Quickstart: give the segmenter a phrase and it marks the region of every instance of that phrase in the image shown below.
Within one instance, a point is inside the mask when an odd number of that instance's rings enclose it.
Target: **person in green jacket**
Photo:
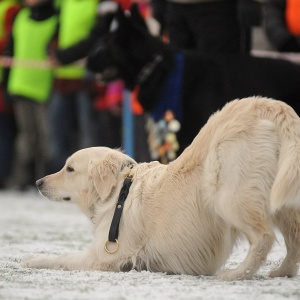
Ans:
[[[96,146],[97,141],[95,127],[95,112],[86,79],[86,71],[84,65],[73,64],[71,65],[61,66],[55,70],[55,78],[53,92],[49,107],[49,125],[50,149],[52,172],[57,171],[63,167],[67,158],[76,150],[87,147]],[[60,0],[60,7],[58,37],[58,50],[67,48],[77,43],[88,36],[96,20],[97,12],[98,0]]]
[[[57,15],[52,0],[24,0],[25,6],[17,15],[13,24],[11,39],[9,48],[15,63],[10,70],[7,85],[7,91],[12,99],[15,112],[17,127],[16,160],[14,173],[16,187],[21,190],[27,189],[29,186],[34,185],[35,180],[43,176],[47,173],[47,166],[49,158],[48,152],[49,146],[48,140],[47,105],[52,89],[53,75],[53,70],[46,64],[48,57],[47,49],[57,28]],[[33,63],[36,61],[40,62],[37,64]]]

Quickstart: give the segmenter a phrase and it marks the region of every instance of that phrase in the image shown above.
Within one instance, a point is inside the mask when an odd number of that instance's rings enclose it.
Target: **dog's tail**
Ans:
[[[270,199],[270,207],[272,212],[274,213],[283,206],[298,206],[300,209],[300,119],[294,110],[286,104],[280,101],[276,101],[278,105],[274,106],[274,100],[264,102],[266,103],[260,111],[263,115],[274,123],[276,127],[279,136],[280,148],[278,160],[278,170],[271,190]]]

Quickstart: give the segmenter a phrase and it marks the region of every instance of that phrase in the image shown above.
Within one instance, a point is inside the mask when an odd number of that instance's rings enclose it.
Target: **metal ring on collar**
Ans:
[[[108,240],[106,241],[105,246],[106,247],[104,247],[107,253],[112,254],[116,253],[117,252],[119,247],[119,243],[117,239],[115,239],[116,244],[116,248],[112,250],[109,250],[108,248],[108,244],[111,242]]]

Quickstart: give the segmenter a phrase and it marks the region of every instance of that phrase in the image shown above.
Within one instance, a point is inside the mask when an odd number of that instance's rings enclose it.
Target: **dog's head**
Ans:
[[[145,22],[140,14],[136,5],[132,5],[130,12],[125,12],[119,7],[115,13],[114,17],[111,23],[111,28],[109,33],[105,36],[99,37],[98,45],[92,50],[88,57],[87,66],[91,71],[100,74],[100,79],[104,81],[110,81],[118,78],[124,80],[127,88],[132,90],[136,86],[140,72],[148,63],[152,61],[157,53],[161,53],[164,47],[160,39],[151,35],[148,30]]]
[[[137,164],[134,160],[120,151],[104,147],[92,147],[78,151],[68,158],[63,168],[59,172],[47,176],[37,181],[36,185],[42,195],[51,200],[58,201],[68,201],[76,203],[82,208],[84,212],[88,212],[95,201],[106,201],[109,197],[116,186],[120,175],[125,168]]]

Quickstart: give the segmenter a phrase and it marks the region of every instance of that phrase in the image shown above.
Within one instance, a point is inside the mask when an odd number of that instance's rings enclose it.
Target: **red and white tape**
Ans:
[[[46,60],[26,59],[17,59],[12,57],[4,56],[0,56],[0,67],[5,67],[7,68],[16,66],[19,67],[34,69],[54,69],[58,67],[53,64],[50,60]],[[83,59],[78,61],[71,65],[85,66],[85,59]]]
[[[0,56],[0,66],[3,67],[11,67],[15,66],[27,68],[42,69],[50,69],[54,68],[54,67],[49,60],[44,60],[24,59],[17,59],[10,57],[4,56]]]

